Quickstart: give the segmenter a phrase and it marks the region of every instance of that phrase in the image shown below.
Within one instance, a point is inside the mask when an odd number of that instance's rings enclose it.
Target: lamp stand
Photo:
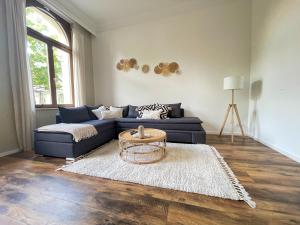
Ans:
[[[234,140],[234,115],[235,113],[239,124],[239,126],[243,137],[244,135],[244,133],[242,125],[239,114],[237,106],[234,102],[234,89],[232,89],[232,100],[230,105],[229,103],[227,110],[222,126],[219,136],[223,135],[222,134],[227,120],[230,112],[231,112],[231,141],[233,144]]]

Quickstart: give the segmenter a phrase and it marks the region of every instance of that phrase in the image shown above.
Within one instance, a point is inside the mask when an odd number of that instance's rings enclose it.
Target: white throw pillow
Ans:
[[[162,112],[161,108],[160,110],[144,110],[142,114],[142,117],[139,119],[153,119],[158,120],[162,118],[160,116]]]
[[[121,110],[121,115],[119,111],[113,111],[107,110],[105,111],[101,111],[102,120],[103,119],[108,119],[117,118],[121,118],[122,116],[122,112]]]
[[[102,118],[102,114],[101,113],[102,111],[106,111],[106,107],[105,106],[101,106],[97,109],[92,110],[92,111],[99,120],[103,119]]]
[[[119,113],[118,118],[122,118],[123,116],[123,108],[121,108],[110,106],[110,111],[115,111]]]

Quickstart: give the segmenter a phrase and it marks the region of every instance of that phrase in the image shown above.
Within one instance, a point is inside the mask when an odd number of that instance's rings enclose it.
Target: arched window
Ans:
[[[48,14],[37,8],[32,6],[26,8],[26,21],[27,27],[28,27],[42,34],[59,42],[68,46],[69,46],[69,41],[67,37],[66,33],[58,21],[53,18]]]
[[[72,64],[71,31],[70,24],[35,0],[27,0],[26,15],[26,22],[28,39],[28,50],[31,73],[36,107],[56,108],[58,105],[71,106],[73,105],[73,87]]]

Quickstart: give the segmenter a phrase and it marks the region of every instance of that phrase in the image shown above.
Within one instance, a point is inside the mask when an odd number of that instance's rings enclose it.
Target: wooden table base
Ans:
[[[162,142],[143,144],[137,144],[123,143],[119,143],[120,149],[120,156],[122,160],[130,163],[139,164],[148,164],[157,162],[161,160],[165,157],[166,153],[166,142],[165,140]]]

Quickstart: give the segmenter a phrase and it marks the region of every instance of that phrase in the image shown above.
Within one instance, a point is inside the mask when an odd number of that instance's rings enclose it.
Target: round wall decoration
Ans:
[[[180,70],[179,69],[179,64],[175,62],[168,63],[164,63],[163,62],[159,63],[154,69],[154,72],[157,74],[161,74],[167,76],[175,73],[178,74],[179,74]]]
[[[159,63],[158,66],[159,67],[162,69],[164,68],[165,64],[166,63]]]
[[[134,68],[137,64],[137,60],[133,58],[129,59],[129,64],[130,68]]]
[[[158,66],[157,65],[154,69],[154,72],[157,74],[161,74],[162,73],[162,69]]]
[[[150,69],[149,65],[146,64],[142,66],[142,70],[144,73],[148,73]]]
[[[116,67],[118,70],[122,70],[123,69],[123,65],[119,62],[120,63],[117,63]]]
[[[178,71],[179,67],[178,63],[174,62],[173,62],[171,63],[170,63],[168,67],[169,67],[169,71],[172,73],[174,73]]]
[[[130,58],[132,59],[122,59],[117,63],[116,67],[117,69],[122,71],[127,72],[131,69],[133,69],[133,68],[137,70],[139,67],[136,59],[134,58]]]

